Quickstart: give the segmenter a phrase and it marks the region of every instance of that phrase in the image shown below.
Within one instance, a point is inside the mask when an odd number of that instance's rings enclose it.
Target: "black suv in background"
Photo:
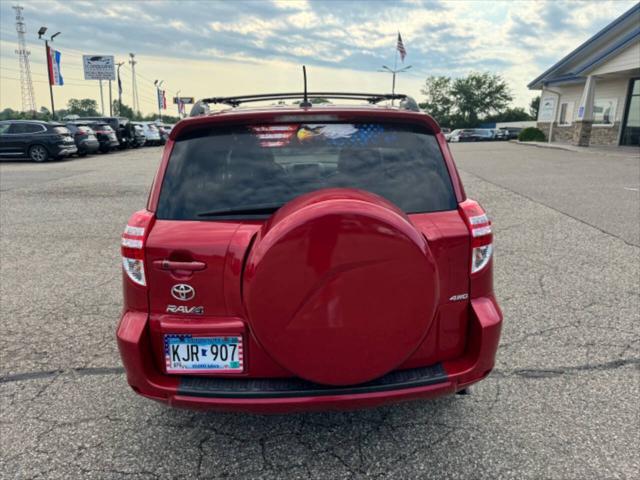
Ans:
[[[60,159],[75,154],[78,150],[71,134],[63,124],[28,120],[10,120],[8,121],[0,121],[0,157],[7,158],[29,158],[35,162],[42,162],[52,159]]]
[[[96,134],[99,144],[99,152],[106,153],[114,149],[118,148],[120,144],[116,134],[109,124],[99,121],[94,122],[88,122],[86,123]]]
[[[66,126],[70,131],[74,138],[75,143],[78,149],[78,156],[85,156],[90,153],[96,153],[99,149],[100,145],[95,132],[86,124],[76,123],[67,123]]]
[[[133,132],[130,125],[130,119],[123,117],[83,117],[79,120],[85,121],[89,121],[103,123],[109,125],[115,133],[121,149],[128,148],[134,140],[133,136]]]

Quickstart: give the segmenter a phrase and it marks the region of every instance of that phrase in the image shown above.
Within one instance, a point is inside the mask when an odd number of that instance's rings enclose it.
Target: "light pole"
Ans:
[[[400,73],[404,72],[412,68],[412,64],[399,69],[394,68],[393,70],[389,67],[385,65],[383,65],[381,69],[377,71],[391,73],[392,75],[392,95],[395,95],[396,75]],[[392,105],[394,104],[394,100],[392,97]]]
[[[160,89],[162,85],[165,82],[162,80],[156,80],[155,79],[154,84],[156,86],[156,90],[158,106],[159,120],[162,121],[161,107],[162,107],[160,99]]]
[[[47,67],[49,83],[51,105],[52,109],[52,120],[55,120],[55,110],[51,76],[52,74],[50,65],[51,59],[49,45],[49,41],[53,42],[55,37],[61,34],[61,32],[57,32],[48,39],[44,38]],[[38,39],[42,39],[47,30],[47,26],[42,26],[38,31]]]
[[[135,53],[129,53],[130,58],[129,62],[131,66],[132,82],[132,97],[133,107],[134,113],[140,116],[140,110],[136,79],[135,69],[135,65],[138,63],[135,59]]]

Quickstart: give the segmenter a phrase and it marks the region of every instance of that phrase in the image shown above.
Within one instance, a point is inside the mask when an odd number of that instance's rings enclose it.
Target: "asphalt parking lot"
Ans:
[[[638,444],[640,439],[640,310],[639,201],[640,163],[638,155],[585,154],[501,143],[452,145],[469,196],[477,199],[489,210],[496,229],[495,286],[506,318],[495,371],[468,395],[347,413],[319,413],[284,416],[256,416],[172,410],[137,396],[127,387],[113,336],[121,307],[119,237],[130,213],[142,207],[162,151],[157,147],[42,165],[27,163],[0,163],[0,313],[2,328],[0,359],[0,477],[5,478],[325,478],[598,479],[639,478]]]

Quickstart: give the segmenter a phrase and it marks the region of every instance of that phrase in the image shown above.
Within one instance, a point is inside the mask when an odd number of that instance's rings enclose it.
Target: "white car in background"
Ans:
[[[143,132],[146,138],[145,145],[163,145],[164,141],[161,136],[160,132],[157,126],[152,122],[137,122],[136,125],[140,125],[143,129]]]
[[[174,125],[170,124],[155,123],[159,131],[164,144],[168,139],[170,133]]]

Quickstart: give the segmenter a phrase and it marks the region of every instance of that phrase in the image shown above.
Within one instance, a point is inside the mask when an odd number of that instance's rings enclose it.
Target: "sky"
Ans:
[[[169,102],[174,95],[204,97],[302,90],[301,64],[307,65],[309,91],[391,92],[391,74],[378,72],[383,65],[394,66],[397,32],[401,33],[407,53],[404,63],[398,59],[398,66],[412,66],[398,77],[396,90],[422,100],[421,88],[427,75],[463,76],[472,71],[486,71],[503,75],[511,90],[515,106],[527,107],[535,93],[525,87],[531,80],[635,4],[636,0],[561,1],[367,0],[358,1],[324,0],[187,1],[99,0],[22,0],[37,107],[50,105],[43,43],[36,36],[40,26],[48,26],[48,33],[62,32],[53,43],[62,55],[61,69],[66,85],[53,87],[57,109],[64,107],[69,98],[95,98],[100,106],[99,81],[83,80],[82,54],[115,55],[116,62],[128,60],[128,52],[135,52],[138,90],[143,113],[156,111],[154,79],[163,80]],[[0,108],[21,109],[17,39],[12,1],[0,0]],[[132,105],[131,70],[127,63],[121,69],[124,104]],[[105,109],[108,109],[108,89],[104,86]],[[175,106],[170,104],[166,113],[175,115]],[[114,84],[113,97],[118,95]]]

